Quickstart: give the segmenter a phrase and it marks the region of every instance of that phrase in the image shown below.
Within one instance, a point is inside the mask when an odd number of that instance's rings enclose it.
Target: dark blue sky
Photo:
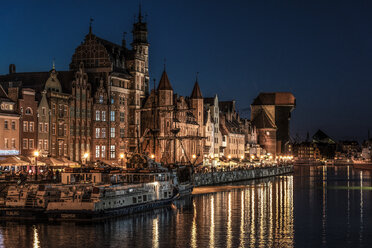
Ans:
[[[198,0],[178,1],[150,1],[142,0],[142,8],[148,15],[150,50],[150,76],[159,79],[163,68],[164,58],[166,58],[168,75],[176,92],[185,95],[190,95],[197,71],[199,73],[199,82],[204,96],[212,96],[217,93],[222,100],[236,99],[239,110],[247,108],[259,92],[290,91],[297,97],[297,107],[292,116],[291,126],[293,138],[297,133],[304,138],[308,130],[312,135],[319,127],[336,139],[366,138],[368,129],[372,128],[372,1],[366,1],[235,1]],[[94,18],[93,31],[98,36],[120,44],[123,31],[130,32],[135,14],[138,12],[138,1],[40,1],[3,1],[0,10],[0,74],[7,73],[9,63],[15,63],[18,71],[43,71],[51,69],[52,59],[56,59],[57,70],[67,70],[74,49],[81,43],[88,30],[90,16]]]

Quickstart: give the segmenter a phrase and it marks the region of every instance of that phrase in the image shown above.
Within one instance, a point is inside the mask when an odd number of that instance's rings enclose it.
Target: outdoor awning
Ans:
[[[18,156],[11,156],[1,161],[0,162],[0,166],[26,166],[33,165],[28,161],[26,161],[22,159]]]

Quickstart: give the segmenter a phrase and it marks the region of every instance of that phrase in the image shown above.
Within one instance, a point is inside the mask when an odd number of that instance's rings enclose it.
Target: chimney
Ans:
[[[10,64],[9,67],[9,74],[12,74],[16,73],[16,69],[15,64]]]

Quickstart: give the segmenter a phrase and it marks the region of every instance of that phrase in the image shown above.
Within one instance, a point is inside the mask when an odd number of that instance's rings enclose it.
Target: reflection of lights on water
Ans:
[[[240,243],[239,247],[244,247],[244,242],[245,234],[244,225],[245,221],[244,216],[245,208],[244,199],[245,191],[241,191],[241,207],[240,226]]]
[[[214,248],[215,247],[214,242],[214,232],[215,228],[214,215],[214,196],[211,197],[210,209],[211,213],[210,212],[211,219],[210,228],[210,232],[209,243],[210,247]]]
[[[33,244],[33,248],[38,248],[40,247],[40,243],[39,238],[38,231],[35,225],[33,227],[34,237]]]
[[[228,215],[227,232],[227,246],[228,248],[231,247],[232,238],[232,234],[231,231],[232,233],[231,222],[231,192],[229,192],[228,195]]]
[[[197,230],[196,221],[197,213],[196,208],[195,199],[193,199],[193,218],[191,234],[191,246],[192,248],[196,248],[197,246],[196,242]]]
[[[152,228],[153,236],[152,243],[152,247],[157,248],[159,247],[159,228],[158,223],[159,225],[159,220],[157,216],[154,220],[153,218]]]
[[[360,226],[359,237],[360,235],[359,239],[362,240],[363,226],[363,171],[360,171]]]

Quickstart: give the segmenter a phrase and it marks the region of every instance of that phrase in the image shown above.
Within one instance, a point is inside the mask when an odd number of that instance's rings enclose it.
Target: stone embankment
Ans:
[[[293,172],[293,165],[287,165],[289,166],[273,167],[259,168],[243,170],[226,171],[222,171],[203,173],[196,173],[194,176],[194,180],[195,186],[203,186],[220,184],[233,182],[240,181],[256,179],[274,176],[285,174]]]

